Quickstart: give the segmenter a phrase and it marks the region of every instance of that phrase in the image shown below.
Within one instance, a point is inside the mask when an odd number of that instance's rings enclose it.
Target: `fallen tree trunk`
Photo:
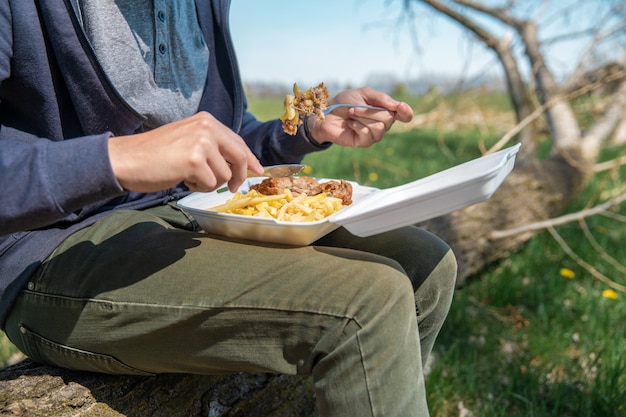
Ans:
[[[28,359],[18,364],[0,371],[0,416],[57,417],[63,416],[84,417],[201,417],[280,417],[312,417],[317,416],[310,378],[263,374],[236,374],[225,376],[212,376],[165,374],[152,377],[120,376],[71,371],[37,364]]]
[[[513,171],[492,197],[486,201],[418,225],[437,235],[449,244],[455,253],[459,266],[457,285],[462,286],[468,278],[477,273],[493,262],[503,259],[514,250],[518,249],[534,235],[538,233],[531,231],[503,239],[493,239],[489,236],[493,231],[510,229],[561,215],[566,208],[580,193],[587,181],[591,163],[584,166],[573,167],[561,155],[555,155],[543,161],[529,160],[520,155]]]

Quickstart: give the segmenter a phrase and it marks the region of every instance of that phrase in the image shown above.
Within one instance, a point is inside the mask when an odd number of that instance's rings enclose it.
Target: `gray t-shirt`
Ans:
[[[83,27],[102,66],[114,86],[131,107],[147,118],[143,126],[144,131],[193,115],[197,112],[207,76],[209,52],[199,25],[194,0],[175,1],[167,0],[78,0]]]

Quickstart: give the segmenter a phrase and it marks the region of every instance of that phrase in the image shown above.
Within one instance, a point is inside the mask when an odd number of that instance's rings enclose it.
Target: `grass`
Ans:
[[[427,381],[431,407],[435,410],[434,415],[456,415],[460,404],[478,416],[626,416],[626,360],[622,354],[626,349],[626,306],[623,293],[616,300],[604,297],[602,293],[607,287],[591,277],[564,255],[560,247],[546,234],[534,239],[519,252],[482,273],[457,293],[448,319],[438,341],[435,366]],[[565,278],[561,273],[562,267],[575,272],[573,278]],[[562,232],[575,240],[577,233],[573,230]],[[583,252],[584,242],[579,240],[578,251]],[[599,266],[603,261],[596,259],[591,262]]]
[[[442,416],[492,417],[536,416],[559,417],[626,416],[626,294],[617,292],[617,300],[602,295],[608,288],[569,258],[555,240],[546,232],[532,239],[523,249],[475,276],[457,293],[448,318],[435,347],[433,367],[427,379],[429,402],[433,415]],[[480,156],[477,145],[481,140],[488,146],[499,138],[503,131],[491,125],[511,108],[505,97],[489,94],[472,97],[465,96],[413,98],[408,99],[419,114],[439,109],[444,115],[459,109],[486,116],[474,124],[470,122],[458,129],[454,126],[445,129],[445,116],[437,124],[411,130],[395,129],[379,144],[367,149],[352,149],[332,147],[327,151],[308,155],[304,161],[312,167],[311,175],[355,180],[363,184],[386,187],[400,184]],[[625,274],[613,268],[589,245],[578,224],[567,224],[556,229],[575,252],[600,271],[626,286]],[[625,266],[626,228],[613,219],[597,216],[586,221],[599,244]],[[571,210],[580,210],[607,190],[622,187],[626,169],[599,176],[572,206]],[[619,149],[604,156],[604,160],[619,156]],[[280,113],[280,106],[274,106],[274,115],[260,116],[268,119]]]
[[[308,155],[303,162],[312,167],[311,174],[316,176],[337,177],[353,180],[362,184],[384,188],[402,184],[420,178],[479,156],[481,152],[469,143],[476,143],[476,132],[470,132],[464,137],[451,136],[443,139],[433,129],[420,130],[396,131],[388,133],[384,141],[367,149],[356,149],[341,147],[332,147],[327,151]]]
[[[436,363],[427,381],[429,400],[434,415],[459,415],[461,409],[473,416],[548,416],[561,417],[626,416],[626,293],[614,292],[571,259],[547,231],[532,239],[523,249],[482,272],[456,293],[454,303],[435,350]],[[579,224],[571,223],[555,229],[575,253],[600,272],[622,285],[626,284],[624,271],[611,266],[584,236]],[[586,220],[587,226],[603,249],[625,266],[626,260],[623,249],[626,238],[626,232],[622,223],[610,217],[597,216]],[[598,176],[569,210],[581,210],[600,193],[608,193],[608,189],[624,188],[623,178],[626,171],[623,167],[621,171]],[[614,150],[603,159],[617,156],[620,151]],[[618,214],[625,215],[626,210],[622,207]]]
[[[595,278],[568,256],[547,231],[535,237],[519,251],[483,271],[458,290],[449,315],[434,350],[434,362],[427,380],[429,402],[433,416],[500,417],[534,416],[559,417],[626,417],[626,293],[616,292],[617,298],[610,298],[609,287]],[[410,130],[394,129],[384,141],[368,149],[349,149],[334,147],[325,152],[307,156],[306,161],[312,168],[312,175],[345,178],[380,187],[388,187],[421,177],[481,155],[475,144],[481,140],[489,144],[499,138],[497,129],[469,124],[461,128],[436,128],[431,126]],[[626,285],[626,274],[612,266],[590,245],[577,224],[570,223],[557,228],[558,232],[577,254],[599,271],[622,285]],[[620,221],[603,215],[587,219],[588,226],[600,245],[625,266],[626,229]],[[579,210],[601,193],[605,200],[610,189],[621,187],[623,193],[626,169],[599,176],[572,206],[570,210]],[[411,100],[425,111],[450,107],[465,108],[464,97],[451,97],[447,102],[437,98]],[[251,100],[251,107],[263,120],[280,114],[280,99],[255,100]],[[484,112],[507,108],[507,102],[501,97],[484,97],[471,99]],[[0,360],[5,360],[16,351],[7,341],[0,341]],[[620,151],[614,150],[605,159],[617,156]],[[622,206],[617,214],[626,215],[626,211]]]
[[[0,332],[0,368],[3,368],[15,363],[22,359],[24,357],[12,343],[11,343],[3,332]]]

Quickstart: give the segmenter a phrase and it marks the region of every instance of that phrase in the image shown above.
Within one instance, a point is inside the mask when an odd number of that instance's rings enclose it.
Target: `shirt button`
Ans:
[[[160,43],[162,44],[159,44],[158,49],[161,54],[165,54],[167,50],[167,46],[164,43]]]
[[[162,22],[165,22],[165,13],[161,10],[162,11],[158,11],[157,15],[158,19]]]
[[[32,291],[33,290],[35,289],[35,284],[32,282],[28,282],[27,287],[27,289]]]

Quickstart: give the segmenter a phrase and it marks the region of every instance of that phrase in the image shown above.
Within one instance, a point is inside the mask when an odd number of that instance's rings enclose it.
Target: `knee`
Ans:
[[[395,250],[397,251],[396,257],[408,275],[413,285],[415,291],[438,269],[441,271],[438,275],[447,283],[456,279],[456,260],[449,245],[439,237],[423,229],[415,227],[409,227],[398,230],[398,238],[402,237],[405,244]]]
[[[458,269],[457,259],[453,251],[450,248],[447,253],[442,258],[438,265],[433,270],[433,271],[427,279],[434,281],[438,281],[439,292],[446,298],[451,298],[456,288]]]
[[[457,267],[458,269],[456,258],[451,249],[447,252],[415,291],[415,300],[418,310],[418,314],[425,314],[433,310],[438,309],[447,311],[451,303],[456,287]]]
[[[415,317],[414,293],[411,282],[405,274],[390,266],[374,264],[367,267],[367,272],[361,281],[361,288],[359,292],[362,297],[360,301],[355,303],[360,310],[354,314],[356,318],[370,317],[366,321],[390,320],[394,321],[411,320]]]
[[[431,285],[434,285],[442,292],[451,296],[455,289],[458,267],[456,257],[452,250],[447,243],[442,240],[438,237],[427,232],[423,231],[422,239],[424,243],[419,247],[421,261],[416,267],[415,274],[412,279],[415,289],[422,285],[427,281],[436,281]]]

